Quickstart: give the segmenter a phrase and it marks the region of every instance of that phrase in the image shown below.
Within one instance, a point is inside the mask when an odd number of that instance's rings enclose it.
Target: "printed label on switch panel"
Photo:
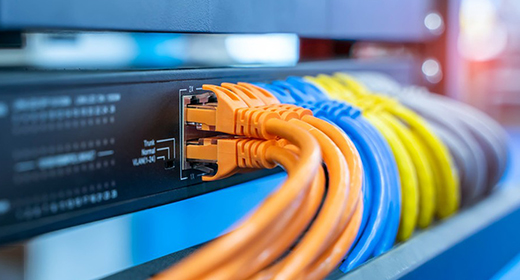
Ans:
[[[159,140],[151,139],[147,139],[143,140],[143,147],[140,152],[140,157],[132,159],[133,166],[140,166],[152,163],[159,161],[170,162],[174,160],[176,156],[175,145],[175,138],[167,138],[165,139],[157,139]]]
[[[143,142],[143,146],[144,146],[141,150],[140,157],[132,159],[133,166],[138,166],[145,165],[147,164],[156,162],[156,155],[155,140],[153,139],[151,140],[144,140]]]

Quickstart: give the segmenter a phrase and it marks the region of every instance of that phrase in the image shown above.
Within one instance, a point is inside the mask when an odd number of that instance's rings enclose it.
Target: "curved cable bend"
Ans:
[[[331,139],[338,148],[346,161],[350,176],[349,191],[349,196],[353,196],[355,199],[349,199],[349,208],[345,208],[347,212],[352,213],[355,211],[355,204],[353,201],[357,198],[357,194],[362,193],[362,181],[364,176],[363,165],[358,151],[351,139],[336,126],[326,121],[313,116],[304,116],[301,120],[307,123],[318,129]]]
[[[228,260],[241,249],[249,244],[273,223],[273,217],[276,217],[282,212],[310,185],[321,163],[320,156],[320,149],[318,143],[307,131],[296,127],[278,119],[270,119],[265,125],[268,132],[286,139],[295,145],[300,149],[300,156],[301,160],[298,163],[298,168],[293,176],[289,176],[287,180],[280,189],[267,200],[246,220],[233,231],[226,235],[212,242],[171,268],[155,276],[155,279],[192,279],[209,271]],[[220,258],[213,258],[218,251]]]
[[[231,261],[227,262],[215,270],[210,272],[199,279],[210,279],[214,280],[221,279],[245,279],[256,273],[270,264],[282,255],[298,238],[316,215],[325,193],[325,172],[321,167],[313,182],[309,192],[305,194],[304,202],[297,211],[295,215],[289,217],[289,222],[283,221],[287,215],[278,217],[277,225],[271,228],[266,234],[261,236],[258,240],[239,254],[234,257]],[[272,149],[273,154],[268,156],[281,163],[282,166],[293,166],[287,170],[293,170],[298,158],[293,156],[290,158],[285,155],[289,152],[283,148],[278,148],[278,150]]]
[[[365,117],[382,133],[390,145],[394,154],[400,175],[401,181],[402,208],[401,215],[401,221],[398,234],[398,240],[403,241],[409,238],[415,228],[418,211],[418,193],[417,195],[418,183],[415,167],[405,147],[399,138],[392,129],[388,128],[386,124],[380,120],[378,116],[372,112],[364,112]],[[319,84],[325,88],[330,96],[344,100],[359,102],[359,100],[355,100],[354,93],[350,92],[349,94],[341,95],[346,91],[346,86],[329,77],[323,76],[316,78],[308,78]],[[363,104],[365,106],[372,104]]]
[[[364,237],[364,242],[368,242],[375,245],[384,230],[381,228],[384,224],[380,222],[385,220],[389,205],[386,191],[381,187],[379,187],[373,191],[378,192],[378,200],[382,200],[383,205],[380,203],[374,203],[374,214],[378,214],[372,216],[372,221],[371,219],[369,238]],[[321,125],[318,128],[326,133],[340,148],[345,147],[350,145],[351,149],[358,146],[352,146],[352,144],[347,144],[344,140],[343,142],[335,140],[337,139],[345,138],[342,133],[340,129],[335,127],[329,123],[319,119],[312,117],[308,117],[314,120],[312,124],[316,126]],[[367,219],[371,208],[363,206],[365,210],[363,215],[367,214]],[[344,153],[347,159],[352,158],[351,152]],[[313,109],[312,101],[303,105],[307,106],[311,106],[307,108]],[[362,222],[361,230],[358,233],[357,237],[362,238],[361,233],[363,228],[363,220]],[[348,162],[349,168],[358,165],[353,162]],[[373,252],[363,252],[367,257]],[[327,125],[333,132],[327,133]],[[359,183],[355,183],[355,181],[351,181],[351,185],[359,185]],[[364,178],[369,179],[369,176],[365,176]],[[378,172],[375,176],[379,176]],[[350,142],[350,141],[347,137],[347,141]],[[328,99],[323,101],[329,101]],[[321,114],[320,117],[324,117]],[[324,104],[320,102],[319,104]],[[397,230],[395,228],[395,233]],[[395,240],[395,234],[394,237]]]
[[[349,213],[354,212],[354,216],[348,224],[344,226],[344,229],[339,237],[335,241],[322,255],[314,264],[307,273],[312,273],[312,277],[308,275],[307,279],[314,279],[322,277],[329,273],[341,261],[343,257],[352,245],[360,225],[360,216],[363,210],[361,200],[361,184],[363,173],[362,164],[357,149],[350,139],[335,126],[323,120],[310,116],[305,116],[302,120],[324,132],[340,149],[344,157],[347,159],[349,168],[352,175],[350,187],[350,197],[349,201],[350,209],[346,209]],[[287,279],[282,277],[279,279]]]
[[[346,104],[330,100],[325,97],[326,88],[333,90],[327,83],[323,84],[311,82],[309,79],[318,80],[311,77],[307,77],[296,81],[287,79],[288,83],[296,84],[305,89],[305,84],[310,84],[315,92],[319,92],[323,97],[315,98],[321,100],[315,104],[309,101],[305,106],[309,106],[321,117],[334,120],[338,124],[338,114],[342,115],[346,114],[350,117],[343,117],[347,123],[355,119],[354,125],[360,124],[357,129],[367,131],[371,136],[366,139],[375,139],[376,146],[381,148],[380,151],[385,154],[383,161],[386,167],[384,175],[388,180],[389,184],[385,184],[391,197],[391,209],[389,213],[390,218],[384,231],[382,240],[376,246],[374,254],[378,255],[387,251],[393,246],[399,225],[401,210],[401,194],[399,174],[396,168],[396,163],[389,146],[379,133],[370,125],[359,116],[359,111],[354,109]],[[360,251],[354,251],[347,257],[351,260],[362,260],[366,254],[371,254],[371,248],[364,246],[368,244],[358,243],[355,248],[364,248]],[[344,271],[348,270],[348,264],[355,267],[355,261],[353,262],[348,260],[340,267]],[[372,239],[365,240],[369,245],[378,240]],[[376,226],[371,228],[372,232],[381,230]],[[366,236],[378,236],[367,232]],[[358,90],[357,94],[361,96],[362,92]],[[321,109],[327,107],[326,111]],[[332,112],[323,114],[323,112],[328,112]],[[365,226],[360,229],[364,230]],[[374,210],[373,213],[378,212]]]
[[[362,198],[358,197],[356,206],[356,210],[350,222],[345,230],[337,240],[334,246],[331,247],[325,252],[320,257],[312,266],[307,269],[304,279],[312,280],[325,278],[338,264],[344,256],[345,252],[345,248],[350,248],[354,240],[360,225],[363,209]]]
[[[371,208],[364,205],[364,212],[372,212],[369,217],[369,220],[365,228],[361,227],[362,233],[358,234],[359,238],[356,244],[348,255],[346,263],[349,263],[348,271],[370,257],[385,231],[386,221],[388,215],[390,211],[390,194],[385,172],[382,168],[381,162],[376,157],[377,152],[365,143],[370,140],[365,138],[366,135],[362,135],[360,131],[353,129],[345,128],[343,123],[338,120],[339,115],[343,115],[342,111],[349,108],[345,104],[336,110],[327,104],[321,103],[321,107],[315,110],[318,117],[330,117],[336,120],[336,122],[353,141],[361,156],[367,166],[368,173],[365,173],[365,178],[371,177],[374,195],[374,200]],[[397,231],[396,226],[392,240],[392,244],[395,239],[395,235]],[[399,223],[399,215],[395,221]]]
[[[391,153],[387,153],[385,157],[386,166],[392,170],[385,174],[391,175],[388,181],[391,181],[391,184],[385,187],[390,190],[388,192],[392,196],[392,211],[386,211],[391,213],[391,222],[387,224],[387,230],[381,230],[380,223],[375,223],[373,227],[369,227],[369,230],[360,237],[363,238],[362,242],[358,242],[353,252],[350,253],[346,262],[352,267],[369,257],[372,252],[371,244],[377,243],[378,233],[380,230],[384,232],[384,237],[379,244],[376,245],[376,250],[375,254],[380,254],[391,248],[394,242],[399,223],[401,202],[399,176],[395,167],[395,160]],[[358,110],[350,110],[352,107],[345,107],[345,104],[339,104],[336,101],[328,100],[324,96],[316,105],[310,102],[305,105],[311,107],[321,117],[330,118],[333,120],[337,119],[337,114],[348,114],[355,118],[359,115]],[[322,115],[323,110],[313,108],[326,107],[333,107],[338,104],[342,109],[338,110],[333,108],[329,108],[325,111],[337,111],[333,115],[327,114]],[[388,151],[390,151],[388,145],[383,141],[378,144]],[[329,88],[328,85],[317,84],[318,87],[313,87],[316,89],[320,88]],[[301,79],[298,83],[308,83],[309,76],[307,79]],[[342,266],[342,270],[349,270],[345,263]],[[376,132],[376,138],[381,138]],[[379,213],[375,209],[372,213]],[[378,209],[377,202],[374,206]],[[322,96],[325,93],[321,92]],[[381,207],[387,207],[379,205]],[[389,189],[391,186],[392,190]]]
[[[335,245],[331,247],[325,252],[322,255],[306,272],[305,279],[319,279],[324,277],[331,272],[344,257],[344,256],[353,243],[358,229],[360,225],[361,213],[363,210],[363,206],[361,203],[361,199],[358,195],[356,212],[350,223],[348,224],[343,233],[336,241]],[[309,116],[309,122],[313,121],[312,123],[318,126],[321,122],[320,128],[328,126],[329,128],[329,133],[338,133],[339,131],[337,128],[321,120],[315,118],[311,120]],[[355,152],[356,149],[352,142],[341,133],[337,138],[333,136],[333,139],[345,139],[349,141],[350,150]],[[357,159],[360,164],[361,162],[358,157],[351,157],[351,152],[345,155],[348,158],[352,158]],[[358,168],[358,173],[362,172],[362,168]],[[340,145],[340,147],[344,147],[347,145]]]
[[[305,262],[322,251],[339,235],[346,224],[354,209],[355,204],[352,200],[357,198],[361,188],[362,168],[357,152],[353,144],[346,138],[344,134],[331,125],[308,115],[305,110],[297,107],[285,105],[272,106],[272,110],[277,111],[283,116],[285,111],[296,112],[300,112],[303,120],[306,120],[320,126],[319,129],[327,131],[323,133],[312,126],[296,119],[289,119],[289,122],[306,129],[314,135],[319,142],[322,148],[324,158],[329,170],[330,180],[328,195],[316,220],[311,226],[308,232],[296,246],[292,253],[279,263],[280,272],[272,271],[278,274],[281,279],[291,278],[291,274],[295,275],[306,266]],[[341,158],[338,154],[335,144],[342,146],[342,151],[347,159],[352,162],[355,176],[351,184],[354,187],[350,190],[352,193],[346,203],[347,209],[342,210],[332,203],[342,201],[341,192],[348,193],[347,185],[337,184],[336,178],[341,178],[334,172],[340,172],[339,176],[351,173],[341,167]],[[327,219],[331,219],[328,223],[335,221],[331,214],[339,215],[341,220],[333,227],[331,236],[327,237],[324,231],[320,238],[320,230],[327,230]],[[295,92],[290,84],[280,82],[278,86],[283,86],[282,90],[295,94]],[[348,158],[347,156],[356,156],[354,161]],[[299,99],[303,98],[301,92],[298,92]],[[335,140],[333,141],[327,137],[327,133]],[[305,254],[305,252],[311,252],[314,250],[313,254]],[[235,92],[241,96],[245,93]],[[263,108],[269,110],[268,106]],[[228,86],[233,91],[232,87]]]
[[[382,134],[388,142],[394,154],[401,179],[401,199],[402,204],[401,215],[401,220],[397,237],[401,241],[407,240],[413,233],[417,221],[418,211],[418,182],[414,164],[404,145],[394,131],[386,126],[378,117],[372,114],[366,114],[365,116]]]
[[[459,169],[459,177],[461,188],[461,203],[468,204],[483,195],[485,191],[487,178],[487,163],[483,152],[474,138],[470,133],[466,127],[458,122],[453,122],[454,117],[452,113],[437,106],[425,106],[416,101],[409,100],[404,103],[410,108],[427,120],[430,126],[439,127],[435,130],[444,129],[445,135],[448,139],[443,139],[444,142],[449,142],[457,147],[457,151],[453,151],[450,147],[450,151],[455,157],[457,153],[463,153],[461,160],[462,165]],[[438,134],[443,132],[436,132]]]
[[[273,87],[281,87],[280,90],[288,91],[291,95],[296,94],[293,98],[303,99],[302,94],[307,92],[296,90],[294,84],[296,83],[299,88],[306,89],[314,92],[311,97],[314,101],[309,101],[301,105],[308,108],[314,108],[313,104],[317,100],[322,100],[315,104],[323,104],[322,102],[326,103],[331,101],[323,97],[323,93],[319,92],[317,88],[309,84],[302,79],[293,77],[288,79],[286,82],[273,82]],[[347,139],[341,130],[327,122],[314,118],[313,125],[320,125],[319,129],[327,133],[327,135],[337,144],[341,151],[342,147],[350,145],[352,148],[356,149],[348,138]],[[363,216],[361,224],[361,228],[356,239],[360,236],[364,228],[370,214],[370,204],[372,203],[371,198],[371,194],[372,190],[366,189],[364,192],[364,199],[367,203],[364,207]],[[357,181],[351,181],[351,184],[357,188],[361,185],[365,188],[371,179],[365,176],[365,177]],[[343,152],[349,162],[349,168],[351,168],[350,164],[355,164],[348,158],[353,154],[350,152],[344,152]],[[341,141],[342,138],[346,138],[346,140]],[[359,159],[359,155],[355,157]],[[328,133],[325,131],[331,131]],[[335,139],[340,139],[339,141]]]
[[[433,170],[436,180],[437,191],[436,194],[436,202],[437,204],[436,211],[438,218],[444,218],[456,212],[458,209],[460,201],[460,190],[458,174],[453,162],[453,158],[444,144],[431,130],[421,117],[410,110],[401,106],[392,106],[389,110],[397,116],[403,119],[410,127],[424,144],[425,150],[432,164]]]
[[[404,145],[415,167],[418,180],[418,210],[417,225],[423,228],[427,227],[433,219],[435,212],[436,199],[435,194],[434,177],[432,169],[427,158],[425,149],[421,142],[400,122],[389,114],[385,113],[381,113],[380,116],[382,121],[386,122],[397,134]]]
[[[427,96],[428,101],[434,102],[446,110],[453,112],[459,121],[467,127],[478,142],[487,157],[488,165],[488,179],[486,192],[489,193],[500,180],[505,170],[509,160],[509,155],[508,151],[507,138],[503,129],[486,115],[466,104],[444,97],[431,94]]]
[[[246,103],[250,106],[260,106],[265,105],[265,102],[256,96],[255,95],[255,90],[254,86],[246,84],[238,85],[226,83],[221,85],[235,93]],[[218,270],[216,276],[215,274],[211,274],[212,279],[226,278],[227,276],[231,276],[235,274],[237,268],[241,268],[239,264],[243,264],[248,263],[246,259],[242,257],[242,258],[226,265]],[[299,112],[304,115],[308,113],[303,110],[298,110],[294,107],[283,105],[274,105],[276,106],[261,107],[261,109],[266,110],[270,110],[274,112],[278,112],[282,117],[282,119],[293,118],[298,115],[286,115],[287,110],[292,111]],[[331,171],[328,173],[332,175],[331,183],[337,183],[333,180],[339,177]],[[326,204],[332,199],[329,199],[329,201],[326,200],[324,205],[322,209],[330,206],[334,207],[334,205],[330,205]],[[252,249],[248,249],[247,256],[254,256],[254,252],[251,252]],[[252,246],[260,250],[262,244],[256,244]],[[340,201],[340,197],[331,200],[334,201]],[[326,217],[325,220],[326,221],[327,215],[321,215],[322,221],[323,222],[323,217]],[[337,187],[333,184],[333,187]],[[318,215],[318,219],[321,217]],[[301,243],[296,246],[300,246]],[[311,225],[311,230],[313,228]],[[343,173],[340,173],[341,176]],[[311,132],[317,133],[313,131]],[[328,218],[330,218],[329,214]]]
[[[357,102],[366,106],[370,109],[370,113],[377,115],[380,119],[395,131],[407,150],[414,165],[418,182],[418,195],[419,199],[418,208],[418,219],[417,224],[423,228],[427,227],[433,219],[435,211],[435,190],[434,171],[424,145],[416,135],[413,130],[405,126],[390,113],[396,107],[402,107],[399,103],[394,100],[372,94],[369,90],[359,83],[353,78],[343,73],[336,73],[332,79],[342,86],[347,87],[357,94],[358,98]]]
[[[369,138],[364,132],[351,126],[344,120],[338,121],[338,125],[356,142],[360,152],[365,154],[371,167],[372,173],[366,176],[372,176],[374,183],[374,197],[379,200],[374,202],[374,206],[368,223],[364,233],[350,253],[349,253],[345,262],[340,268],[345,272],[351,270],[368,259],[371,255],[375,254],[376,248],[383,238],[391,238],[390,245],[394,242],[396,237],[399,220],[399,214],[395,215],[395,209],[391,209],[391,201],[396,197],[392,197],[390,187],[397,188],[401,186],[391,186],[383,165],[382,158],[374,147]],[[395,226],[393,231],[393,235],[388,235],[385,237],[385,233],[392,230],[388,228],[392,214],[396,216],[392,219]]]
[[[395,157],[389,144],[381,133],[363,117],[359,116],[351,122],[354,127],[359,127],[359,130],[364,132],[368,135],[367,139],[373,140],[373,147],[380,152],[375,155],[381,155],[381,159],[385,172],[385,176],[390,197],[390,210],[387,225],[380,241],[375,247],[373,255],[377,256],[391,249],[395,242],[400,223],[402,207],[401,180]],[[349,122],[349,118],[342,118]]]
[[[329,172],[329,186],[325,200],[317,217],[305,235],[286,258],[281,263],[280,271],[275,272],[275,279],[291,279],[300,273],[300,271],[313,262],[329,246],[352,215],[352,211],[349,212],[352,206],[352,199],[349,193],[350,176],[345,158],[341,154],[339,149],[331,139],[327,137],[324,133],[300,120],[293,119],[288,121],[294,125],[308,131],[317,139],[322,149],[322,156]]]

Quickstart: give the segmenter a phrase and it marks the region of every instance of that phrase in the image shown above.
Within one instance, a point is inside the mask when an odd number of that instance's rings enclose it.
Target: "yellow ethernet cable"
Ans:
[[[418,181],[419,198],[419,203],[417,219],[417,225],[422,228],[427,227],[432,222],[435,211],[435,190],[433,174],[424,148],[414,134],[409,131],[403,124],[391,115],[385,112],[381,112],[379,115],[382,120],[390,127],[394,130],[404,145],[415,167]]]
[[[374,115],[385,124],[384,125],[395,132],[399,140],[403,143],[407,153],[410,157],[412,163],[416,172],[418,192],[418,204],[417,225],[422,228],[427,227],[432,221],[435,214],[435,189],[433,173],[428,157],[423,145],[419,140],[407,126],[394,116],[388,112],[387,107],[396,106],[400,104],[394,105],[395,101],[370,94],[360,94],[356,101],[359,107],[364,108],[365,116]]]
[[[423,146],[423,150],[426,155],[433,173],[433,177],[435,186],[436,203],[435,210],[437,217],[444,218],[456,212],[459,206],[460,200],[460,190],[458,174],[453,160],[448,149],[442,141],[433,133],[424,119],[413,111],[391,98],[380,96],[377,101],[386,103],[385,111],[391,114],[405,124],[418,140],[417,144]],[[356,79],[344,73],[336,73],[333,77],[358,95],[374,95],[362,84],[356,81]],[[419,225],[423,227],[428,225],[420,221]]]
[[[400,241],[405,241],[411,236],[415,228],[418,216],[418,181],[414,164],[403,143],[399,138],[398,134],[391,128],[386,125],[378,116],[368,113],[365,116],[375,128],[379,130],[390,146],[395,156],[397,166],[401,180],[401,198],[402,202],[401,217],[397,238]]]
[[[375,100],[364,100],[369,103],[360,105],[360,99],[367,95],[349,89],[345,86],[329,76],[325,75],[320,75],[316,77],[304,77],[325,89],[328,95],[334,98],[344,100],[359,107],[367,107],[371,110],[363,110],[364,115],[382,134],[388,142],[395,156],[401,180],[402,198],[402,206],[400,226],[397,238],[401,241],[407,240],[412,234],[417,224],[418,220],[419,207],[433,208],[432,205],[425,205],[419,204],[418,181],[417,171],[411,156],[407,150],[406,146],[400,138],[398,133],[395,132],[393,127],[386,123],[379,115],[382,111],[377,109],[382,105]],[[428,199],[433,200],[433,196]],[[428,213],[423,210],[422,213]]]
[[[431,164],[435,180],[436,192],[436,202],[437,206],[436,213],[439,218],[444,218],[449,216],[458,210],[460,201],[460,193],[459,178],[455,164],[449,151],[445,145],[429,128],[426,122],[414,112],[407,108],[402,106],[389,107],[389,111],[399,118],[408,125],[410,129],[422,142]]]

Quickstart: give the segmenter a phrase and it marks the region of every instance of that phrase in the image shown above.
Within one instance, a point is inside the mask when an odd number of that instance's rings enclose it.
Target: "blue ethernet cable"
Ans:
[[[363,159],[366,159],[363,163],[365,172],[365,177],[370,178],[371,182],[372,200],[372,205],[365,208],[370,210],[370,214],[369,219],[365,227],[360,229],[360,236],[350,252],[342,266],[347,264],[349,271],[353,266],[358,265],[367,260],[373,253],[374,249],[379,242],[384,232],[386,222],[389,211],[389,197],[388,188],[383,187],[384,179],[382,175],[381,164],[377,162],[375,155],[375,151],[369,147],[363,136],[356,130],[349,130],[342,127],[340,123],[333,121],[351,138]],[[314,106],[305,103],[304,107],[312,108],[316,116],[322,118],[329,118],[334,116],[328,114],[327,106],[332,104],[329,102],[320,102],[320,104],[314,104]]]
[[[330,100],[330,98],[322,92],[319,88],[314,85],[309,83],[300,77],[297,77],[291,76],[286,79],[286,83],[306,94],[307,94],[307,99],[304,101],[311,101]]]
[[[254,83],[254,85],[261,87],[267,90],[277,98],[281,103],[288,104],[295,104],[297,103],[295,99],[287,92],[281,88],[270,84],[262,83]]]
[[[394,160],[393,164],[394,168],[394,172],[393,181],[398,183],[391,186],[384,183],[390,181],[382,168],[382,163],[377,161],[384,160],[384,157],[375,158],[376,150],[367,143],[366,139],[367,135],[361,135],[358,130],[354,129],[350,131],[344,131],[352,138],[364,161],[365,174],[370,176],[364,176],[371,179],[376,179],[374,183],[370,182],[367,189],[370,189],[375,194],[371,195],[374,199],[373,203],[369,208],[366,204],[364,209],[371,209],[371,211],[365,211],[371,213],[368,224],[364,227],[360,228],[359,240],[354,246],[346,261],[342,266],[342,271],[347,271],[367,260],[370,256],[382,253],[391,248],[394,242],[398,227],[400,216],[400,186]],[[314,86],[297,77],[291,77],[285,82],[277,81],[272,84],[270,88],[275,89],[273,94],[278,97],[278,93],[285,90],[296,100],[303,100],[301,92],[310,93],[307,99],[321,102],[315,102],[309,101],[304,104],[299,104],[315,111],[316,115],[321,118],[328,119],[332,116],[337,117],[326,113],[329,110],[323,109],[328,105],[337,106],[341,104],[330,100]],[[349,112],[358,112],[350,106],[340,108],[339,116]],[[390,223],[386,222],[388,213],[393,217]],[[371,201],[372,199],[367,200],[366,195],[364,201]],[[388,200],[393,199],[393,204]],[[281,102],[286,102],[282,98]],[[389,149],[388,144],[385,148]],[[390,209],[391,204],[394,208]]]
[[[399,225],[401,204],[401,191],[399,174],[396,165],[394,156],[388,144],[381,134],[361,116],[359,111],[343,102],[330,100],[326,97],[322,98],[315,96],[320,94],[325,96],[318,88],[299,77],[290,77],[286,80],[304,92],[312,92],[316,100],[321,100],[320,104],[335,104],[336,108],[341,110],[331,115],[329,114],[323,115],[318,113],[318,116],[328,118],[333,120],[341,126],[341,120],[338,120],[338,116],[345,118],[343,121],[347,126],[352,121],[354,126],[352,133],[363,131],[368,132],[369,137],[365,135],[361,137],[361,141],[375,140],[375,148],[379,150],[380,154],[384,155],[381,159],[385,165],[386,170],[383,175],[387,180],[382,183],[384,187],[385,183],[389,189],[388,193],[391,199],[391,213],[387,227],[384,232],[384,236],[376,247],[373,255],[377,256],[387,251],[393,246]],[[353,261],[349,264],[348,259],[341,270],[347,271],[351,269],[362,262],[361,259],[356,259],[355,254],[351,254]],[[370,153],[378,155],[377,151]],[[353,136],[346,131],[349,136]]]
[[[312,98],[313,100],[313,96],[309,94],[310,95],[308,95],[300,90],[293,86],[289,83],[285,81],[275,80],[270,84],[274,87],[278,87],[279,89],[287,91],[290,95],[296,102],[296,104],[301,104],[311,99]]]
[[[298,105],[305,107],[306,104],[312,100],[324,99],[328,99],[325,95],[310,87],[305,88],[306,91],[301,90],[286,81],[281,81],[273,81],[269,87],[275,91],[271,92],[282,102],[286,103],[292,101],[284,95],[287,94],[295,100]],[[372,188],[370,183],[370,179],[364,176],[362,184],[364,209],[371,209],[372,203]],[[363,211],[363,214],[360,229],[353,244],[360,238],[364,228],[369,218],[371,211]],[[368,167],[367,163],[362,159],[367,157],[360,155],[365,173],[367,173],[366,168]],[[292,77],[293,81],[301,78]],[[321,118],[333,123],[322,116]]]
[[[379,201],[374,201],[374,205],[371,209],[371,213],[370,220],[363,232],[363,235],[358,242],[350,252],[345,262],[339,267],[344,271],[348,271],[352,269],[365,261],[374,254],[375,249],[380,242],[386,230],[388,223],[388,214],[391,212],[390,207],[390,191],[385,181],[386,180],[380,159],[376,154],[378,152],[371,145],[362,131],[345,125],[341,121],[336,119],[335,122],[349,135],[356,145],[360,153],[365,155],[369,161],[367,162],[370,166],[368,175],[374,180],[373,189],[375,199],[379,198]],[[349,117],[353,116],[336,109],[332,112],[327,112],[331,104],[322,104],[322,106],[317,110],[317,114],[320,118],[323,114],[330,117],[330,113]]]
[[[401,213],[401,187],[400,176],[398,172],[396,161],[389,145],[383,137],[380,132],[361,116],[354,120],[354,121],[344,118],[343,122],[347,122],[351,121],[353,126],[358,125],[358,130],[365,130],[370,139],[374,140],[374,146],[382,156],[383,163],[388,177],[388,187],[390,190],[390,211],[388,225],[379,244],[375,248],[373,255],[377,256],[384,253],[393,247],[396,237],[398,231]]]
[[[330,98],[326,95],[315,85],[308,82],[304,79],[300,77],[294,76],[290,76],[286,78],[286,81],[294,87],[307,94],[312,96],[316,101],[319,100],[330,100]]]
[[[332,114],[337,115],[335,121],[350,137],[363,139],[367,144],[371,146],[371,152],[378,160],[380,165],[379,172],[382,178],[381,185],[387,188],[390,205],[386,223],[383,229],[383,234],[378,242],[366,242],[370,247],[362,248],[361,254],[356,253],[354,248],[340,268],[344,272],[351,270],[363,262],[369,257],[379,255],[389,250],[394,244],[399,225],[401,204],[400,185],[399,175],[396,166],[395,160],[389,146],[379,132],[366,121],[362,119],[358,110],[342,102],[333,101],[336,105],[335,111],[330,110],[328,116]]]
[[[363,165],[363,169],[364,173],[362,184],[363,198],[363,205],[365,209],[370,209],[372,205],[373,198],[372,197],[372,186],[373,182],[372,181],[371,176],[367,176],[367,169],[369,169],[364,166],[369,162],[365,154],[360,153],[360,157]],[[364,210],[360,226],[360,229],[357,234],[353,244],[357,243],[361,237],[366,226],[370,216],[372,213],[369,211]],[[334,123],[329,120],[322,118],[330,123]]]
[[[302,101],[305,97],[303,92],[297,89],[290,84],[286,82],[281,81],[277,81],[270,84],[263,84],[257,83],[254,85],[260,86],[268,90],[281,102],[287,104],[297,104],[296,99]],[[362,184],[364,209],[371,209],[372,205],[372,193],[371,180],[365,176],[364,176]],[[360,229],[356,238],[355,242],[360,238],[364,228],[369,218],[371,211],[363,211],[363,214]],[[360,155],[363,165],[364,172],[367,173],[366,169],[369,165],[362,160],[367,157]],[[310,97],[311,100],[316,98]]]

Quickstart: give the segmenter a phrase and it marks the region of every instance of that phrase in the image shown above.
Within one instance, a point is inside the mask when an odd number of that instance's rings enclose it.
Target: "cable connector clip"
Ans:
[[[268,133],[265,128],[265,124],[271,118],[280,119],[280,116],[276,113],[249,107],[242,98],[232,91],[221,86],[209,85],[203,85],[203,90],[208,90],[214,93],[218,102],[211,102],[200,104],[190,104],[185,110],[185,121],[189,124],[196,124],[198,129],[211,131],[215,131],[235,135],[239,135],[263,139],[273,139],[276,137]]]
[[[264,168],[271,169],[277,166],[276,164],[267,160],[265,155],[269,147],[278,145],[277,141],[273,140],[266,140],[246,138],[226,138],[213,137],[209,138],[201,138],[195,143],[189,143],[186,147],[186,158],[190,161],[194,161],[200,164],[216,164],[218,167],[215,174],[211,176],[210,175],[202,177],[206,181],[212,181],[228,177],[236,173],[241,169],[257,169]]]

